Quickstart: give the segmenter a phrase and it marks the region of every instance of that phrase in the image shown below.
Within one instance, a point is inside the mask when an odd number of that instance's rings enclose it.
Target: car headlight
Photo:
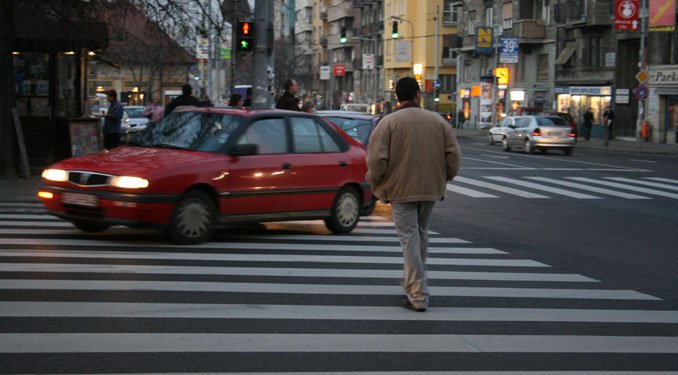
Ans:
[[[111,178],[110,184],[115,187],[133,189],[146,188],[149,184],[148,180],[142,178],[129,176],[115,176]]]
[[[58,169],[45,169],[42,174],[42,178],[51,181],[63,182],[68,181],[68,172],[64,170]]]

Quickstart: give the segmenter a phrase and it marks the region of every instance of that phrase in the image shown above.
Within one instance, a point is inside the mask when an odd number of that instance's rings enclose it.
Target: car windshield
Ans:
[[[359,141],[364,144],[366,144],[369,136],[372,123],[370,119],[358,119],[339,117],[327,117],[327,119],[338,126],[353,138]]]
[[[562,118],[558,117],[536,117],[537,124],[541,126],[569,126]]]
[[[233,133],[243,121],[243,117],[227,114],[196,112],[175,112],[166,117],[155,125],[147,128],[134,137],[129,144],[144,147],[181,149],[186,150],[206,152],[219,152],[228,141]]]
[[[143,115],[144,109],[142,108],[125,108],[125,110],[130,118],[144,118],[144,113]]]

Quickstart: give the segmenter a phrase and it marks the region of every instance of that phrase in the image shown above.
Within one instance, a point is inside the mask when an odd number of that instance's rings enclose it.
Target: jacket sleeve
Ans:
[[[123,110],[124,112],[122,105],[118,103],[115,103],[117,104],[108,109],[107,117],[113,120],[120,121],[122,120],[123,116]]]
[[[445,146],[446,168],[446,178],[448,181],[452,180],[457,174],[460,166],[461,154],[461,150],[453,130],[450,126],[446,126],[445,137]]]
[[[378,125],[370,137],[368,148],[367,160],[367,165],[368,169],[366,179],[373,190],[381,183],[386,173],[388,167],[390,150],[390,133],[387,124],[383,124]]]

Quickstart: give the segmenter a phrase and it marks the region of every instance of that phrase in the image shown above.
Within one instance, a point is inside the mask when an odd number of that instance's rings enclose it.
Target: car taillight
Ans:
[[[572,131],[567,135],[570,137],[575,137],[576,135],[574,131]]]
[[[541,136],[541,130],[538,128],[536,128],[532,133],[533,136]]]

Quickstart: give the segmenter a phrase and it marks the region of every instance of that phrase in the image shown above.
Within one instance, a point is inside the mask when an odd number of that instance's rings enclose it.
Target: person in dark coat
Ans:
[[[251,107],[252,105],[252,89],[250,86],[246,91],[246,96],[244,100],[243,106],[247,107]]]
[[[607,145],[609,141],[613,139],[614,137],[613,133],[614,125],[614,119],[615,117],[614,110],[609,107],[611,106],[608,105],[603,115],[604,120],[604,124],[606,128],[606,140],[605,144]]]
[[[178,96],[167,105],[165,109],[165,116],[169,115],[173,111],[178,107],[188,106],[192,106],[196,107],[200,105],[200,101],[192,95],[193,90],[191,85],[186,84],[182,86],[182,95]]]
[[[589,107],[585,113],[583,117],[583,122],[585,134],[585,139],[587,142],[590,138],[591,130],[593,125],[594,117],[591,107]]]
[[[300,111],[299,105],[297,100],[294,95],[299,91],[299,87],[297,81],[293,79],[288,78],[284,84],[285,92],[278,100],[276,104],[276,109],[282,109],[296,111]]]
[[[457,114],[457,128],[462,129],[463,125],[463,124],[465,121],[465,115],[464,111],[460,109]]]
[[[244,102],[241,95],[236,93],[232,95],[231,96],[229,100],[228,106],[235,107],[242,107],[244,104]]]
[[[107,151],[120,145],[122,129],[122,122],[124,110],[122,104],[117,99],[117,91],[112,89],[107,91],[106,92],[106,97],[110,104],[107,112],[104,118],[104,125],[103,129],[104,137],[104,147]]]

